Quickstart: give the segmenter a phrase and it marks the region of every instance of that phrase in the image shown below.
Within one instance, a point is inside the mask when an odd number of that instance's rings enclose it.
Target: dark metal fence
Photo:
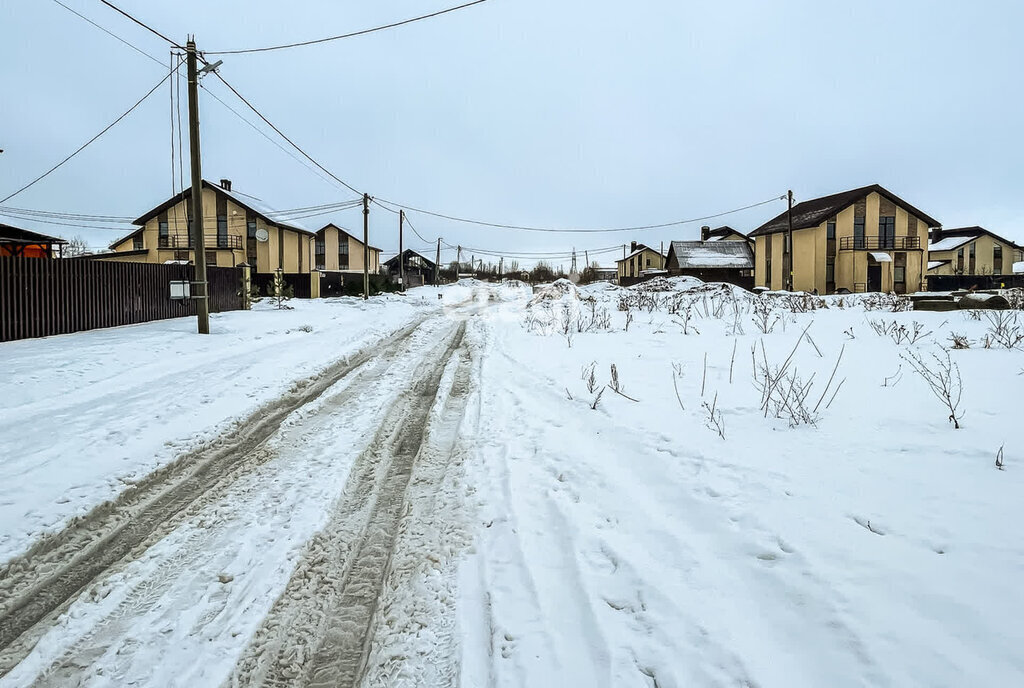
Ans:
[[[926,278],[929,291],[952,291],[977,289],[1024,288],[1024,275],[930,275]]]
[[[40,337],[191,315],[197,311],[193,300],[171,300],[170,281],[194,281],[194,266],[137,263],[76,259],[53,260],[29,258],[0,257],[0,341]],[[241,292],[242,269],[209,267],[208,274],[211,313],[245,308]]]

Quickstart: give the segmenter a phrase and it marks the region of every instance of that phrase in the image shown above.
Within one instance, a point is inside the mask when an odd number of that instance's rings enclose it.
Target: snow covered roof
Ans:
[[[951,263],[951,260],[929,260],[928,263],[927,269],[930,270],[937,268],[943,265]]]
[[[980,238],[981,234],[972,234],[974,235],[956,236],[949,236],[941,238],[938,242],[933,243],[929,241],[928,248],[929,251],[946,251],[956,249],[970,242]]]
[[[880,263],[885,262],[892,262],[892,258],[888,253],[882,252],[870,252],[870,256],[876,261]]]
[[[1019,262],[1015,262],[1012,268],[1013,274],[1024,274],[1024,261]]]
[[[677,267],[681,269],[699,269],[722,268],[750,269],[754,268],[754,257],[750,245],[744,241],[674,241],[670,243],[669,256],[670,263],[674,259],[673,267]]]

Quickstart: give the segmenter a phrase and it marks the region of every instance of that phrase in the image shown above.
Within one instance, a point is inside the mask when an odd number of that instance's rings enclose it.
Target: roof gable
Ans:
[[[964,244],[979,238],[983,235],[987,235],[1005,245],[1017,248],[1021,248],[1021,246],[1010,240],[996,234],[980,226],[967,227],[946,229],[942,229],[940,233],[940,241],[935,244],[929,243],[929,250],[941,251],[946,250],[950,250]],[[955,239],[964,239],[951,248],[948,244],[953,244]],[[936,245],[941,245],[941,248],[932,248]]]
[[[321,239],[326,235],[326,231],[332,228],[336,230],[340,235],[344,235],[354,240],[362,246],[363,241],[353,234],[333,223],[329,223],[315,232],[316,236]],[[381,251],[381,249],[370,245],[367,246],[372,250]]]
[[[417,257],[424,262],[426,267],[432,269],[436,267],[434,262],[430,260],[421,254],[411,249],[406,249],[403,253],[406,257]],[[383,264],[391,266],[389,265],[397,264],[400,256],[396,255]]]
[[[846,208],[872,193],[877,193],[909,212],[919,219],[928,223],[929,227],[938,227],[942,224],[877,184],[801,202],[792,207],[793,230],[817,227]],[[777,216],[759,227],[749,234],[750,237],[788,231],[788,211],[784,211]]]
[[[311,235],[315,233],[293,221],[285,222],[273,219],[271,216],[278,213],[257,199],[233,190],[229,191],[219,185],[204,179],[202,183],[203,187],[210,189],[230,199],[236,204],[258,216],[266,223],[278,227]],[[191,197],[191,187],[178,193],[133,221],[134,225],[143,225],[154,217],[183,201],[187,197]]]

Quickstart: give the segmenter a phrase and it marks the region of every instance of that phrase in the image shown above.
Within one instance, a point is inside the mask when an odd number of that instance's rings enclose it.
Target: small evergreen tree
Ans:
[[[287,284],[281,271],[276,271],[272,282],[267,285],[267,293],[277,309],[290,309],[293,308],[285,303],[294,297],[294,291],[291,285]]]

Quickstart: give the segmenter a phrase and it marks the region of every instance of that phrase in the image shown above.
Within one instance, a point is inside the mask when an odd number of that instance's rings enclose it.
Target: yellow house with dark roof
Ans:
[[[931,233],[929,242],[928,275],[1013,275],[1013,264],[1021,260],[1021,246],[982,227],[975,226],[944,230],[936,230]]]
[[[776,290],[787,288],[792,260],[793,290],[819,293],[850,292],[887,292],[906,293],[924,289],[928,258],[928,237],[930,228],[941,226],[939,222],[879,185],[872,185],[799,203],[792,208],[792,251],[788,239],[788,215],[785,211],[749,234],[755,243],[755,285]]]
[[[208,266],[234,266],[244,263],[250,265],[256,275],[269,276],[279,269],[288,274],[309,273],[313,269],[315,233],[291,221],[276,220],[277,213],[255,198],[233,190],[230,180],[221,180],[219,185],[203,180],[202,189],[204,247]],[[192,201],[190,187],[153,208],[134,221],[139,228],[110,245],[114,253],[97,255],[95,259],[155,263],[194,260],[194,243],[189,231]]]

